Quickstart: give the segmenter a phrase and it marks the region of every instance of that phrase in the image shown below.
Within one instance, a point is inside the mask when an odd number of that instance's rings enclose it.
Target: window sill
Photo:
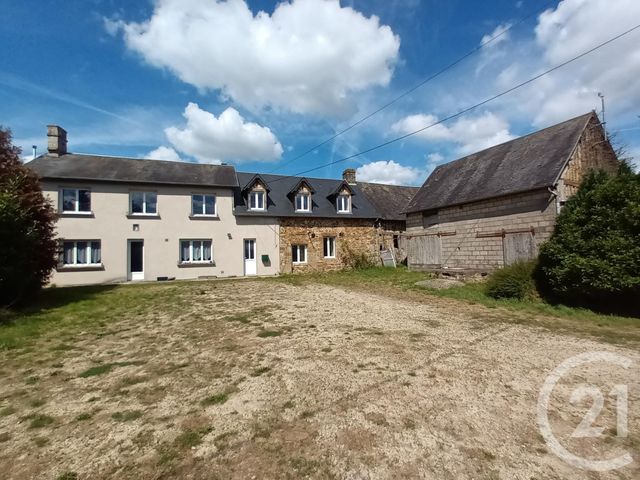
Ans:
[[[265,212],[268,210],[264,209],[250,208],[248,209],[247,210],[247,211],[252,212]]]
[[[58,266],[55,271],[62,272],[78,272],[97,271],[101,271],[105,270],[104,265],[102,264],[90,264],[86,265],[70,265]]]
[[[160,215],[158,214],[152,214],[134,213],[130,213],[126,215],[128,219],[161,219]]]
[[[59,212],[57,217],[64,218],[95,218],[93,212]]]
[[[189,218],[191,220],[220,220],[219,216],[217,215],[206,215],[200,214],[202,215],[190,215]]]
[[[349,211],[337,211],[336,213],[338,214],[347,215],[353,213]]]
[[[188,268],[207,267],[211,267],[216,266],[215,262],[213,261],[209,261],[211,262],[178,262],[177,266],[179,267],[177,268]]]
[[[334,256],[328,257],[326,256],[322,258],[325,260],[335,260],[338,258]]]
[[[307,262],[293,262],[292,263],[294,266],[298,266],[307,265]]]

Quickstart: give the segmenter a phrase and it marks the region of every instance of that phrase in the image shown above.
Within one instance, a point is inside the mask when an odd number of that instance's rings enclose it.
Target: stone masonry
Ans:
[[[288,217],[280,219],[280,273],[318,272],[338,270],[344,268],[349,252],[357,254],[363,253],[373,259],[376,259],[376,231],[371,220],[361,219],[309,218]],[[294,265],[292,261],[292,245],[307,245],[307,263]],[[324,258],[323,251],[323,245],[324,237],[334,237],[336,241],[336,253],[335,258]]]

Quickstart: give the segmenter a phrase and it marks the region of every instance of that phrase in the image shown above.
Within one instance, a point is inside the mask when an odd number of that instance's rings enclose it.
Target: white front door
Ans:
[[[256,239],[244,239],[244,271],[245,275],[257,275],[256,245]]]
[[[129,240],[128,245],[128,272],[129,280],[133,281],[144,280],[144,244],[143,240]]]

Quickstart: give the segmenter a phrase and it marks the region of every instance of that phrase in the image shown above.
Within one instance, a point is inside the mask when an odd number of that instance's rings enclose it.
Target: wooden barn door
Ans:
[[[506,233],[503,238],[504,265],[509,265],[519,261],[524,261],[532,259],[537,256],[537,249],[535,243],[533,234],[530,232],[526,232],[522,233]]]
[[[407,252],[408,264],[417,267],[440,267],[442,262],[442,256],[441,241],[440,236],[432,235],[426,236],[417,236],[409,238],[407,244]]]

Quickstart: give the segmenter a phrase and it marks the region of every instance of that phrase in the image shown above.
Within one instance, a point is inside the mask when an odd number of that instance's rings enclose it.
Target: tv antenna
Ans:
[[[602,118],[601,123],[603,127],[604,131],[605,142],[607,140],[608,140],[607,130],[606,129],[605,108],[605,96],[600,92],[598,92],[598,96],[601,100],[601,116]]]

